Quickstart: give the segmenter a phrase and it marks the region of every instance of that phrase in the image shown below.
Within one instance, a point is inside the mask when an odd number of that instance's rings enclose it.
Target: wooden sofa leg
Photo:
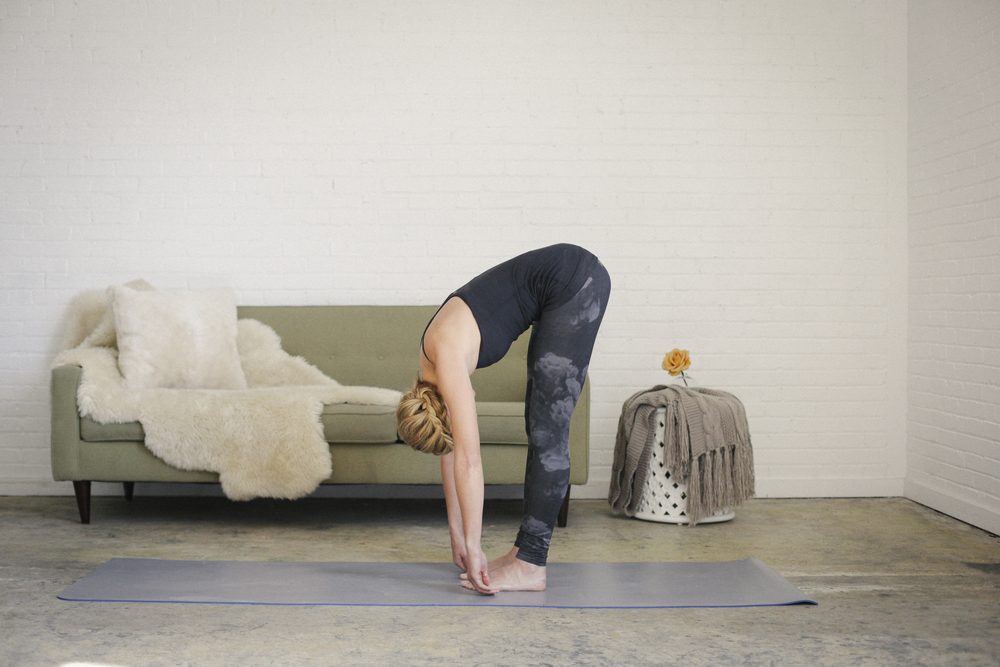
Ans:
[[[570,486],[568,485],[564,499],[558,516],[557,523],[558,527],[566,527],[567,525],[569,505],[570,495]]]
[[[91,489],[91,481],[73,481],[74,489],[81,521],[82,524],[90,524]]]
[[[132,501],[134,494],[134,490],[135,482],[123,482],[124,493],[124,497],[126,501]]]

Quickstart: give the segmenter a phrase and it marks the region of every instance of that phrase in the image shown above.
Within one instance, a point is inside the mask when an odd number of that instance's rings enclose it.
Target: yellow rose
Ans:
[[[690,367],[691,363],[688,350],[680,349],[675,348],[665,355],[662,364],[662,368],[668,372],[671,376],[677,376]]]

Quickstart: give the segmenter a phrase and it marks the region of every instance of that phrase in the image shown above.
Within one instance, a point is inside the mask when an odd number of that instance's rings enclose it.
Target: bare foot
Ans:
[[[514,558],[513,560],[495,570],[490,566],[489,571],[490,586],[502,591],[544,591],[546,587],[546,567],[539,566]],[[471,583],[462,580],[461,584],[464,588],[475,590]]]
[[[491,577],[493,572],[515,560],[518,552],[518,547],[514,546],[508,553],[501,556],[494,560],[490,561],[487,566],[488,571]],[[460,580],[465,581],[468,579],[467,573],[463,572],[459,574]]]

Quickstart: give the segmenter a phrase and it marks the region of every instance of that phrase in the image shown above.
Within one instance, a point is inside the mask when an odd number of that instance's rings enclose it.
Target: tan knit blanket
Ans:
[[[724,508],[733,508],[754,495],[754,474],[752,449],[745,410],[740,400],[729,392],[696,387],[658,385],[635,393],[624,403],[618,426],[609,495],[609,502],[614,512],[634,516],[640,503],[654,443],[657,408],[665,408],[666,417],[664,437],[665,464],[671,475],[688,483],[687,512],[690,527]]]

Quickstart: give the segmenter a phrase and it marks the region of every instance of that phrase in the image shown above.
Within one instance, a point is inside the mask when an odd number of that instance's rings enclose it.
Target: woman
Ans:
[[[569,483],[569,423],[586,376],[596,336],[604,314],[611,288],[609,274],[598,258],[584,248],[570,244],[556,244],[519,255],[487,270],[450,294],[428,323],[421,338],[419,375],[412,389],[403,396],[397,409],[398,431],[403,440],[416,449],[441,456],[441,468],[454,562],[466,572],[461,577],[462,586],[489,595],[501,590],[544,590],[547,552],[556,520]],[[506,554],[488,564],[481,548],[484,484],[472,372],[500,361],[513,342],[533,324],[528,350],[525,424],[529,442],[524,495],[524,514],[514,547]]]

